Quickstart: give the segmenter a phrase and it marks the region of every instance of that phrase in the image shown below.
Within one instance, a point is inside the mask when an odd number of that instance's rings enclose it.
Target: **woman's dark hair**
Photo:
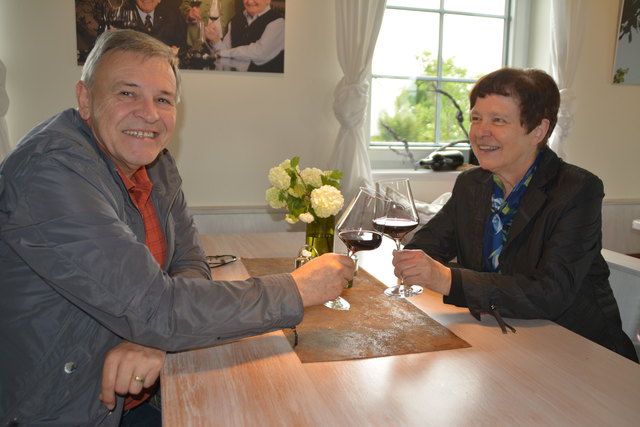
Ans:
[[[484,76],[477,81],[470,94],[470,105],[472,109],[478,98],[483,98],[492,94],[512,97],[519,102],[521,123],[529,133],[542,122],[543,118],[550,121],[548,132],[538,146],[541,148],[547,145],[548,139],[556,125],[558,112],[560,104],[560,95],[559,90],[553,78],[543,71],[535,69],[502,68]]]

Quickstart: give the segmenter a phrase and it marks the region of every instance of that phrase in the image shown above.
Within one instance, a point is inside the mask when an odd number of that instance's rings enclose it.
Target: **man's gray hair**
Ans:
[[[106,31],[99,36],[93,48],[89,54],[83,67],[81,79],[88,87],[92,87],[94,83],[95,74],[99,64],[105,54],[111,51],[118,51],[138,53],[146,58],[164,58],[171,67],[174,73],[176,81],[176,100],[179,101],[181,89],[181,81],[178,68],[179,62],[174,52],[171,48],[155,38],[144,33],[138,31],[126,29],[121,30],[116,29]]]

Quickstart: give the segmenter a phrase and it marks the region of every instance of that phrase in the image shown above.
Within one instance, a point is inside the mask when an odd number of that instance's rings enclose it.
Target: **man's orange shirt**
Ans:
[[[162,268],[167,256],[167,249],[166,240],[161,228],[160,222],[151,197],[152,184],[149,178],[145,167],[141,167],[135,172],[131,178],[126,177],[118,167],[118,171],[132,200],[142,216],[146,237],[144,242],[157,262]],[[134,408],[147,399],[153,394],[155,387],[148,389],[144,389],[142,393],[137,397],[127,396],[124,409],[127,410]]]

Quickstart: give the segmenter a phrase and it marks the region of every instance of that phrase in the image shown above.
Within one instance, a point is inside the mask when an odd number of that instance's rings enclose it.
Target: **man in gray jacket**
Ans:
[[[0,167],[0,425],[119,425],[125,399],[112,393],[135,394],[155,382],[160,369],[154,360],[162,359],[164,352],[190,349],[293,326],[302,320],[304,306],[319,304],[337,296],[353,274],[354,265],[348,257],[327,253],[291,273],[250,279],[243,282],[212,282],[181,188],[181,180],[171,155],[165,150],[174,129],[180,84],[176,60],[168,47],[143,33],[127,30],[105,31],[88,57],[76,90],[79,109],[66,110],[32,129]],[[127,359],[123,353],[142,355]]]

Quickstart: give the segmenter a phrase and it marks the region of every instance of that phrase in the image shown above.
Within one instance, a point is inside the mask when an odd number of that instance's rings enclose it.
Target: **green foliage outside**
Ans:
[[[417,80],[408,87],[404,88],[395,101],[395,110],[392,115],[386,110],[381,112],[378,118],[378,135],[371,136],[372,141],[394,141],[395,139],[381,124],[386,124],[401,138],[411,142],[444,142],[466,139],[464,132],[460,128],[456,119],[458,111],[450,99],[434,91],[434,82]],[[464,113],[465,127],[468,128],[468,113],[469,105],[468,96],[472,84],[464,83],[445,82],[440,89],[446,92],[454,98]],[[424,52],[418,59],[424,67],[424,76],[437,76],[437,59],[432,57],[430,52]],[[446,59],[443,64],[443,75],[449,77],[468,78],[466,69],[455,66],[454,59]],[[437,97],[441,98],[440,137],[436,138],[436,125],[435,121]]]

